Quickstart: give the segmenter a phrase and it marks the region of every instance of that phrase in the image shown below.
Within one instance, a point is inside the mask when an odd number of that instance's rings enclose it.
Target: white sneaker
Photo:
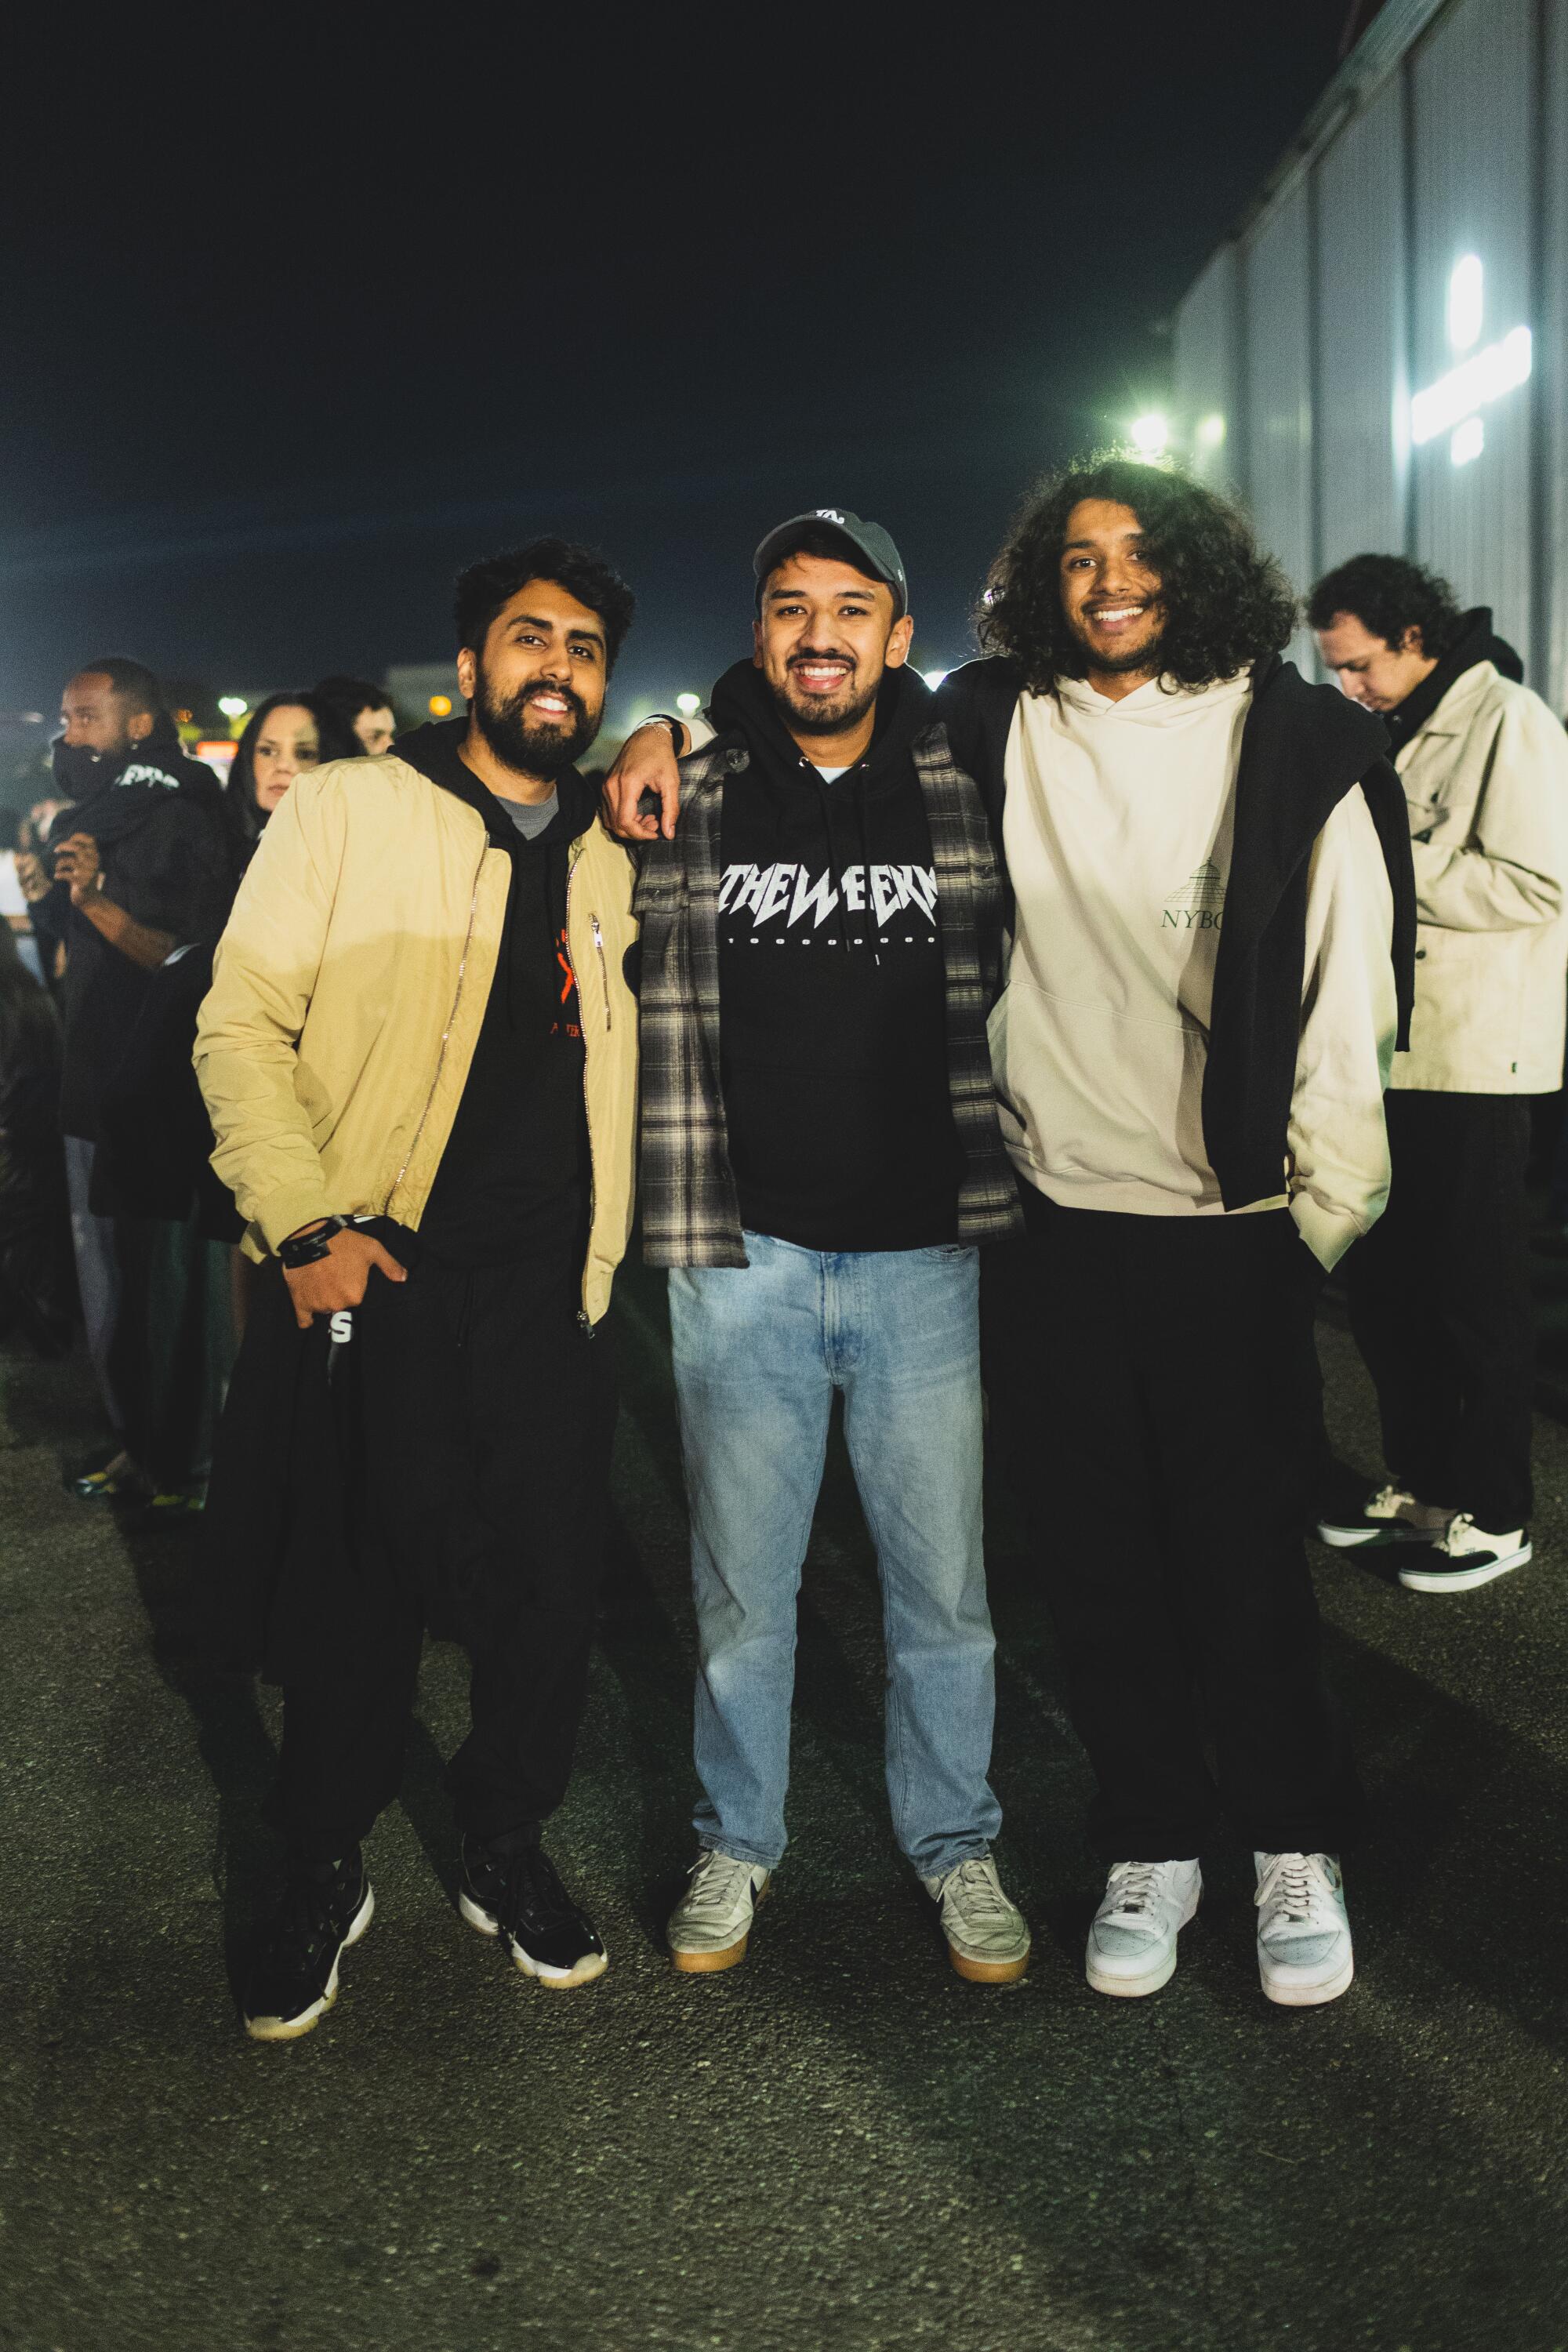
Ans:
[[[1479,1587],[1531,1560],[1533,1548],[1524,1528],[1494,1535],[1479,1528],[1468,1514],[1455,1515],[1437,1540],[1429,1542],[1421,1555],[1399,1571],[1399,1581],[1409,1589],[1426,1591],[1467,1591]]]
[[[1330,1547],[1340,1549],[1405,1542],[1428,1542],[1447,1526],[1452,1516],[1452,1507],[1423,1504],[1413,1493],[1390,1481],[1370,1498],[1360,1517],[1345,1519],[1320,1519],[1317,1526],[1318,1538]]]
[[[928,1895],[940,1908],[940,1919],[953,1969],[968,1981],[993,1983],[1012,1982],[1025,1974],[1031,1946],[1030,1931],[1024,1918],[1001,1888],[995,1863],[989,1855],[966,1859],[943,1874],[921,1879]]]
[[[667,1935],[676,1969],[683,1972],[716,1972],[736,1966],[745,1958],[754,1913],[769,1887],[771,1872],[712,1849],[704,1849],[689,1871],[688,1888],[669,1918]]]
[[[1090,1927],[1086,1955],[1086,1977],[1092,1989],[1113,1997],[1134,1998],[1155,1992],[1169,1980],[1176,1966],[1178,1932],[1195,1916],[1203,1889],[1198,1861],[1179,1860],[1155,1864],[1130,1861],[1115,1864],[1109,1874],[1106,1894]]]
[[[1257,1874],[1258,1950],[1262,1990],[1270,2000],[1285,2006],[1316,2006],[1336,1999],[1349,1988],[1353,1976],[1353,1951],[1337,1858],[1325,1853],[1254,1853]]]

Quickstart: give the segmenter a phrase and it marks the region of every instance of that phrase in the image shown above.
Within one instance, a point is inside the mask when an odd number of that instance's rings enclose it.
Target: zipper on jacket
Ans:
[[[596,1166],[595,1159],[593,1125],[588,1098],[589,1056],[584,1024],[584,1118],[589,1147],[590,1172],[590,1207],[589,1232],[584,1265],[577,1322],[589,1339],[595,1337],[595,1328],[587,1314],[585,1305],[585,1286],[596,1213]],[[580,846],[568,869],[565,907],[567,942],[570,951],[570,916],[573,887],[582,854]],[[591,919],[602,964],[604,961],[602,941],[596,919]],[[606,981],[606,1013],[608,1006],[607,984]]]
[[[387,1197],[384,1213],[388,1213],[422,1135],[444,1066],[446,1051],[460,1003],[476,921],[478,895],[488,843],[488,837],[474,878],[468,926],[451,1006],[441,1038],[436,1068],[426,1101],[404,1160]]]
[[[607,1033],[612,1027],[612,1018],[605,950],[599,919],[596,913],[590,913],[590,921],[600,966],[602,986],[605,999],[605,1024]]]

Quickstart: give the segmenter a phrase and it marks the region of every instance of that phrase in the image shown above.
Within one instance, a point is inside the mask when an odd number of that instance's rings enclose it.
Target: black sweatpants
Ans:
[[[1534,1349],[1525,1181],[1531,1138],[1530,1102],[1521,1097],[1400,1090],[1385,1097],[1392,1168],[1391,1195],[1384,1216],[1343,1261],[1352,1329],[1378,1392],[1385,1468],[1421,1501],[1466,1511],[1488,1532],[1511,1531],[1531,1519]]]
[[[603,1559],[615,1393],[607,1329],[580,1327],[576,1266],[447,1271],[424,1262],[399,1286],[374,1274],[352,1340],[363,1433],[363,1507],[360,1570],[374,1587],[358,1643],[286,1684],[279,1800],[290,1846],[307,1858],[336,1857],[363,1839],[399,1786],[427,1610],[434,1601],[459,1635],[470,1660],[470,1728],[449,1769],[459,1830],[482,1841],[531,1839],[565,1794],[582,1713]]]
[[[1025,1186],[1026,1238],[985,1253],[987,1383],[994,1432],[1027,1507],[1038,1570],[1064,1654],[1071,1709],[1099,1782],[1089,1831],[1105,1861],[1195,1858],[1212,1840],[1221,1812],[1247,1846],[1265,1851],[1337,1851],[1351,1838],[1362,1811],[1359,1788],[1321,1683],[1319,1621],[1300,1532],[1309,1447],[1300,1373],[1314,1290],[1314,1265],[1286,1211],[1206,1219],[1063,1210]],[[1213,1738],[1216,1773],[1205,1759],[1205,1724]]]

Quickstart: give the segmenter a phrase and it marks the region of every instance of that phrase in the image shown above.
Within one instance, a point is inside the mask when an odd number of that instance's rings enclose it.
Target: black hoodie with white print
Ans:
[[[927,813],[910,747],[934,715],[930,689],[906,667],[886,673],[869,752],[846,771],[819,770],[790,737],[762,673],[742,661],[718,682],[709,714],[720,730],[741,730],[752,762],[723,786],[718,927],[722,1095],[742,1227],[816,1250],[882,1251],[938,1245],[954,1241],[962,1156],[951,1109],[939,908]]]

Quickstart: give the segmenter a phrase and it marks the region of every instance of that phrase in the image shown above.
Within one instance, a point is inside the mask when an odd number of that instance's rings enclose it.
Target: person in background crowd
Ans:
[[[151,1491],[157,1507],[176,1513],[198,1505],[228,1353],[226,1260],[188,1225],[140,1214],[134,1195],[115,1191],[127,1171],[96,1165],[103,1107],[163,962],[180,944],[217,937],[232,898],[238,861],[221,786],[206,765],[185,757],[153,674],[138,662],[118,657],[91,661],[67,684],[54,759],[58,784],[75,804],[52,822],[47,851],[55,879],[33,903],[38,937],[64,950],[64,1050],[60,1108],[81,1306],[101,1397],[121,1447],[108,1465],[76,1482],[84,1501]]]
[[[1002,1888],[991,1850],[1002,1816],[988,1780],[995,1687],[983,1549],[978,1244],[1014,1232],[1018,1215],[987,1068],[984,1027],[1002,952],[1000,883],[974,785],[954,765],[928,688],[906,662],[912,632],[902,560],[881,527],[835,509],[781,524],[757,548],[754,652],[719,680],[710,714],[719,738],[687,765],[680,826],[651,847],[639,879],[644,1040],[642,1219],[647,1261],[668,1267],[674,1370],[686,1465],[700,1662],[695,1708],[699,1855],[668,1931],[678,1969],[722,1970],[744,1958],[755,1911],[784,1853],[797,1602],[836,1392],[884,1590],[887,1778],[896,1840],[927,1890],[958,1973],[980,1983],[1015,1980],[1027,1966],[1029,1929]]]
[[[950,675],[936,697],[960,767],[975,779],[1005,862],[1014,945],[990,1039],[1004,1129],[1024,1201],[1026,1236],[989,1254],[985,1282],[991,1426],[1022,1482],[1079,1727],[1100,1784],[1089,1829],[1110,1875],[1085,1957],[1090,1986],[1121,1998],[1150,1994],[1168,1980],[1201,1891],[1200,1857],[1223,1812],[1255,1853],[1259,1981],[1273,2002],[1315,2006],[1344,1991],[1354,1966],[1337,1852],[1360,1818],[1360,1790],[1321,1684],[1318,1619],[1300,1529],[1307,1468],[1297,1364],[1308,1346],[1316,1260],[1331,1265],[1381,1212],[1388,1178],[1382,1101],[1415,925],[1405,825],[1380,728],[1280,662],[1295,601],[1237,511],[1177,472],[1117,459],[1068,468],[1030,500],[996,562],[980,630],[988,657]],[[671,814],[676,783],[642,745],[629,742],[607,791],[628,830],[649,787]],[[1216,1744],[1217,1786],[1204,1758],[1200,1696]]]
[[[544,1984],[575,1987],[604,1971],[605,1949],[542,1851],[540,1826],[563,1799],[585,1694],[607,1499],[614,1377],[603,1320],[631,1224],[637,1069],[637,1013],[624,965],[633,945],[630,859],[605,836],[574,764],[599,731],[607,681],[634,611],[631,591],[591,551],[549,538],[473,566],[458,582],[458,670],[468,718],[417,730],[383,758],[329,762],[294,783],[271,815],[219,948],[195,1055],[216,1136],[215,1165],[248,1222],[247,1253],[265,1261],[225,1418],[212,1496],[213,1596],[228,1613],[224,1654],[260,1667],[285,1689],[279,1797],[290,1862],[284,1902],[257,1950],[244,1998],[247,2032],[268,2042],[306,2032],[335,1999],[340,1955],[372,1916],[361,1843],[397,1790],[429,1604],[452,1614],[471,1659],[471,1729],[452,1765],[462,1843],[461,1916]]]
[[[384,689],[369,682],[344,676],[331,676],[318,682],[310,701],[328,704],[353,731],[363,751],[369,756],[381,756],[391,750],[396,731],[395,716]]]
[[[1352,1328],[1378,1391],[1386,1478],[1374,1496],[1323,1517],[1319,1532],[1331,1545],[1401,1544],[1400,1582],[1424,1592],[1471,1591],[1529,1560],[1534,1362],[1525,1185],[1531,1131],[1528,1098],[1562,1086],[1568,952],[1568,738],[1548,706],[1522,685],[1519,656],[1493,633],[1489,610],[1460,612],[1449,584],[1404,557],[1364,553],[1327,574],[1313,590],[1309,611],[1322,658],[1352,699],[1378,713],[1390,731],[1407,808],[1420,919],[1411,1051],[1396,1066],[1387,1108],[1394,1176],[1390,1213],[1346,1268]]]
[[[19,942],[8,928],[0,927],[0,1338],[19,1328],[40,1355],[59,1355],[69,1343],[75,1307],[69,1223],[58,1115],[61,1044],[58,1017],[47,993],[21,963]]]
[[[37,942],[34,936],[30,908],[17,859],[23,852],[23,818],[15,811],[0,809],[0,917],[15,938],[17,955],[25,971],[41,984],[45,976]]]
[[[321,690],[284,690],[267,698],[253,713],[240,735],[228,781],[228,800],[244,839],[247,863],[272,814],[298,777],[323,762],[359,755],[365,748],[351,722]],[[390,749],[390,737],[379,749]]]

